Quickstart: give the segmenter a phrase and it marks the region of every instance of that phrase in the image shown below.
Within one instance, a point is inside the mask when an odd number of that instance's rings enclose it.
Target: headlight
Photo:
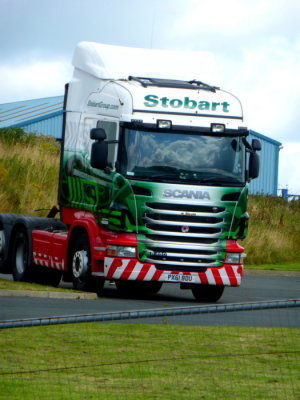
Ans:
[[[134,247],[124,246],[108,245],[107,248],[107,255],[109,256],[116,257],[131,258],[135,258],[136,256],[136,248]]]
[[[243,259],[244,257],[245,259],[246,255],[245,253],[226,253],[225,259],[225,263],[228,264],[241,264]]]

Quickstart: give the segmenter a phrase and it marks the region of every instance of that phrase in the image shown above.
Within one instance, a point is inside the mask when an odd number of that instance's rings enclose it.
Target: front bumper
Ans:
[[[232,286],[240,286],[243,273],[243,265],[241,264],[234,265],[228,264],[224,264],[220,267],[209,267],[203,272],[185,272],[157,269],[154,264],[142,263],[136,259],[129,259],[113,257],[105,257],[104,262],[104,278],[114,280],[127,280],[150,281],[170,282],[213,285]]]

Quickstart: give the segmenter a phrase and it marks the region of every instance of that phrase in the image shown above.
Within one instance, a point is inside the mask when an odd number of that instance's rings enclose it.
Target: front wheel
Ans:
[[[76,290],[85,291],[95,291],[99,296],[104,285],[104,279],[99,279],[93,278],[91,274],[91,255],[89,239],[87,233],[83,232],[76,237],[73,243],[71,250],[70,264],[73,284],[73,288]]]
[[[71,271],[72,275],[73,287],[75,290],[79,290],[86,291],[90,290],[91,284],[91,261],[89,240],[86,233],[80,233],[76,238],[73,243],[71,250]]]
[[[224,286],[216,285],[196,285],[192,288],[192,292],[196,300],[200,302],[216,302],[220,299],[222,295],[224,290]]]

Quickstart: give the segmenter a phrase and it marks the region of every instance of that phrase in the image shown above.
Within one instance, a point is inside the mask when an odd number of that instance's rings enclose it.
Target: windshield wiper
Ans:
[[[158,175],[144,176],[146,175],[140,176],[136,175],[128,177],[129,179],[134,180],[150,181],[150,182],[154,180],[162,182],[170,182],[170,181],[174,182],[179,181],[178,177],[173,175],[159,174]]]
[[[227,177],[215,176],[208,176],[199,180],[199,183],[218,184],[222,186],[226,186],[226,184],[232,184],[241,185],[244,183],[239,181],[235,178],[226,176]]]
[[[170,174],[158,174],[154,175],[151,175],[150,179],[162,182],[180,182],[181,180],[179,176]]]

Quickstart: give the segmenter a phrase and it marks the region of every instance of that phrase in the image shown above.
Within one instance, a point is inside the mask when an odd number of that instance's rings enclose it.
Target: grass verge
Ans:
[[[286,263],[274,264],[263,264],[245,265],[245,269],[253,270],[276,271],[287,271],[300,272],[300,262],[284,262]]]
[[[119,399],[208,399],[216,398],[229,400],[250,399],[296,399],[296,394],[300,389],[300,382],[297,375],[297,370],[299,359],[299,338],[296,329],[281,328],[209,327],[171,325],[135,324],[106,324],[92,323],[83,324],[10,329],[2,330],[0,338],[1,363],[0,372],[0,398],[10,400],[39,398],[48,399]]]
[[[18,290],[39,291],[45,291],[66,292],[70,292],[70,289],[59,288],[51,286],[42,285],[33,283],[19,282],[12,281],[0,278],[0,290]],[[72,290],[73,292],[80,293],[79,291]]]
[[[299,265],[300,255],[300,201],[296,201],[288,202],[284,199],[267,196],[250,196],[249,201],[249,212],[250,216],[249,231],[247,238],[241,242],[246,251],[247,255],[246,263],[250,265],[277,265],[289,263],[294,263]]]

